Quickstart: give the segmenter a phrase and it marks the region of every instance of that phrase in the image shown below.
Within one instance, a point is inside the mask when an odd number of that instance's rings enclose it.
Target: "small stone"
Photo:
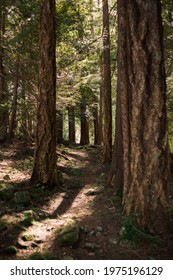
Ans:
[[[98,231],[95,235],[96,237],[100,237],[101,236],[101,232]]]
[[[80,231],[85,234],[88,234],[90,230],[89,229],[89,228],[84,226],[80,226]]]
[[[89,232],[89,237],[91,237],[95,236],[95,231],[93,230]]]
[[[90,252],[89,251],[88,256],[95,256],[95,253],[94,252]]]
[[[65,256],[64,255],[63,260],[73,260],[75,259],[71,256]]]
[[[100,246],[94,243],[86,242],[85,245],[86,250],[87,249],[94,250],[99,248]]]
[[[93,196],[97,195],[97,192],[95,190],[91,190],[86,193],[84,194],[87,196]]]
[[[96,229],[97,231],[102,232],[103,232],[103,227],[101,226],[97,226]]]
[[[110,238],[109,241],[110,244],[117,245],[118,244],[118,240],[115,238]]]

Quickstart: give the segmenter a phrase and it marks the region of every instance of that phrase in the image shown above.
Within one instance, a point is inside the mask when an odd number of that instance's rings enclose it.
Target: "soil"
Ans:
[[[126,235],[126,239],[122,232],[122,222],[121,195],[115,195],[115,190],[113,187],[105,188],[105,182],[109,167],[102,164],[101,148],[94,146],[81,147],[76,145],[72,147],[60,147],[57,149],[58,157],[58,169],[62,172],[63,181],[62,185],[49,190],[46,186],[31,186],[29,180],[31,175],[33,159],[33,147],[29,147],[24,143],[15,142],[14,144],[7,146],[2,146],[0,154],[0,185],[4,184],[12,189],[14,193],[21,191],[26,191],[30,193],[32,202],[31,205],[16,205],[13,198],[0,204],[0,219],[7,221],[7,226],[0,230],[0,259],[28,259],[35,255],[35,258],[73,259],[77,260],[106,259],[173,259],[173,243],[171,237],[169,241],[164,241],[143,233],[136,235],[131,229]],[[79,239],[75,244],[65,246],[60,243],[60,238],[58,233],[68,221],[74,221],[79,230]],[[10,246],[15,246],[17,253],[6,249]],[[172,204],[173,198],[170,194],[170,201]],[[33,253],[39,253],[39,257],[35,254]]]

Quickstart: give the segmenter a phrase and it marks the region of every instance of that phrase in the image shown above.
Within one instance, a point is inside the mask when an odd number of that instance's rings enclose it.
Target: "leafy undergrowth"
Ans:
[[[82,147],[78,146],[70,147],[59,147],[57,151],[58,153],[58,169],[62,172],[63,184],[51,190],[41,185],[31,186],[29,180],[31,173],[33,161],[33,149],[21,143],[1,148],[0,159],[0,233],[1,237],[0,242],[0,259],[38,259],[42,260],[49,259],[75,259],[79,260],[86,259],[172,259],[173,255],[173,242],[169,244],[163,243],[133,227],[130,219],[121,226],[121,194],[115,194],[114,189],[104,187],[106,176],[109,167],[102,164],[101,159],[101,149],[98,147]]]

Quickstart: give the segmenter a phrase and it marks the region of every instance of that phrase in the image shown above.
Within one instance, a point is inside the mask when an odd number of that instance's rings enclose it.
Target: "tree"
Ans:
[[[58,144],[62,144],[63,142],[63,113],[62,109],[61,109],[57,111],[56,123],[57,125],[57,142]]]
[[[68,108],[68,120],[69,136],[69,142],[71,143],[75,143],[75,110],[74,106],[69,105]]]
[[[16,117],[17,105],[18,88],[19,84],[19,54],[16,59],[16,67],[14,75],[15,78],[14,83],[13,96],[11,117],[9,123],[8,140],[10,142],[12,141],[14,130]]]
[[[118,24],[121,31],[119,35],[118,52],[118,76],[121,95],[122,125],[123,165],[123,177],[124,181],[123,198],[123,210],[124,218],[133,217],[136,225],[143,229],[157,235],[165,235],[169,230],[169,217],[167,197],[168,167],[168,153],[167,130],[166,105],[165,75],[164,68],[162,33],[161,4],[159,0],[150,1],[140,1],[128,0],[124,1],[118,0]]]
[[[111,77],[110,56],[110,44],[109,23],[109,17],[108,0],[103,0],[103,48],[104,46],[103,53],[103,105],[104,103],[103,112],[103,163],[107,163],[111,161],[112,153],[112,110],[111,89]]]
[[[5,142],[7,137],[7,131],[8,115],[7,102],[7,98],[5,88],[5,76],[4,57],[4,42],[5,28],[6,10],[5,3],[3,2],[1,3],[0,4],[0,142]]]
[[[33,183],[41,183],[46,184],[49,186],[56,185],[58,180],[57,181],[56,150],[56,72],[55,49],[56,45],[55,34],[55,0],[41,0],[40,5],[40,22],[39,51],[39,88],[38,101],[37,118],[36,141],[33,172],[32,174],[31,181]]]
[[[115,124],[116,122],[115,133],[115,139],[112,159],[110,172],[107,179],[106,185],[108,186],[113,185],[115,188],[116,193],[122,193],[123,187],[123,151],[122,124],[122,118],[121,99],[121,89],[120,87],[121,83],[120,78],[120,74],[119,77],[117,81],[117,89],[116,108],[116,117]],[[121,33],[119,28],[119,36],[121,36]]]
[[[89,143],[89,127],[87,115],[87,111],[86,98],[84,94],[85,94],[85,91],[83,95],[82,93],[82,96],[80,106],[80,132],[81,130],[80,137],[80,144],[83,145],[88,145]]]
[[[101,143],[100,139],[99,128],[99,121],[98,106],[97,97],[98,96],[94,95],[93,100],[93,115],[94,131],[94,143],[95,145],[99,145]]]

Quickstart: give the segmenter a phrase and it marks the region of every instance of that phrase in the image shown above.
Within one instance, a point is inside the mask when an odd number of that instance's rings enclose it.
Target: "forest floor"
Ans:
[[[59,147],[57,151],[59,155],[58,158],[58,169],[62,172],[63,180],[62,186],[49,190],[44,186],[39,185],[35,186],[30,186],[29,179],[31,175],[33,160],[33,148],[27,146],[23,143],[16,142],[12,145],[2,147],[0,153],[0,259],[73,259],[77,260],[92,259],[173,259],[173,241],[165,242],[149,235],[134,231],[131,227],[130,221],[126,221],[126,233],[122,232],[121,223],[121,197],[115,194],[114,189],[105,187],[105,180],[108,173],[109,166],[103,165],[101,159],[101,148],[92,146],[84,147],[77,146],[73,147]],[[173,199],[170,195],[170,199],[173,209]]]

